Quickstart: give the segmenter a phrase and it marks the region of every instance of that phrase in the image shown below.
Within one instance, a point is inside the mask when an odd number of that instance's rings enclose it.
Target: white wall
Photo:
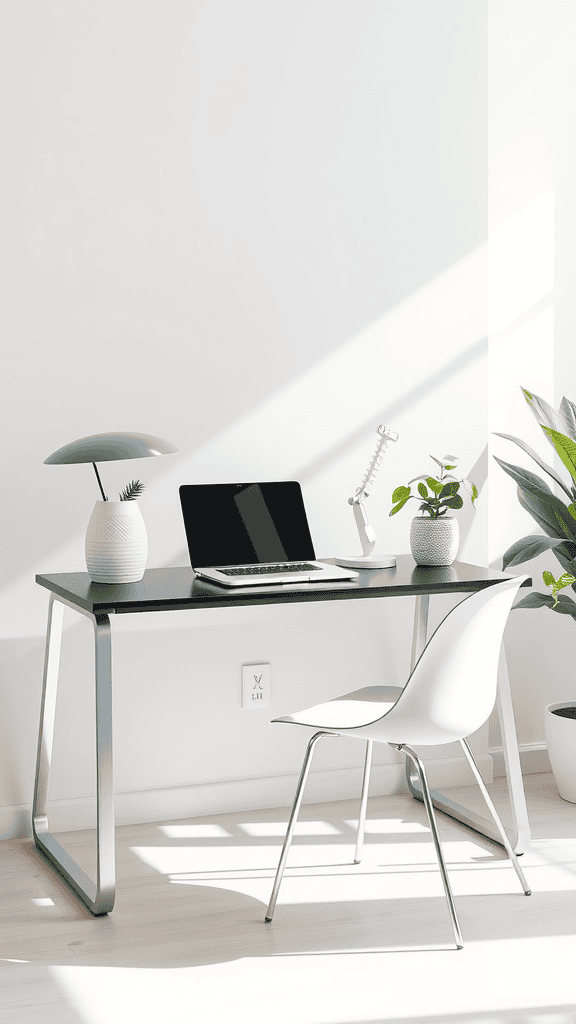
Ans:
[[[498,1],[489,3],[489,290],[490,312],[489,371],[489,429],[521,437],[549,463],[555,456],[522,396],[521,385],[557,407],[563,395],[576,402],[576,79],[573,56],[576,51],[576,4],[569,2],[542,3],[537,0],[517,4]],[[519,738],[525,746],[544,744],[543,707],[549,703],[574,697],[575,622],[568,617],[542,610],[513,613],[508,628],[508,657]],[[489,515],[490,562],[500,568],[502,553],[518,538],[540,532],[531,517],[518,506],[514,482],[496,467],[490,474]],[[490,452],[539,474],[538,466],[514,444],[491,435]],[[534,589],[543,592],[542,571],[549,568],[558,576],[559,564],[550,553],[517,568],[533,575]],[[494,721],[491,742],[497,746],[500,737]]]
[[[35,572],[83,571],[83,534],[97,491],[90,466],[43,467],[47,454],[76,437],[107,430],[143,430],[168,438],[181,449],[175,457],[102,467],[109,492],[138,474],[148,486],[140,502],[150,535],[149,566],[185,564],[187,557],[177,495],[180,482],[281,477],[301,479],[320,557],[358,547],[348,502],[370,458],[381,421],[399,431],[371,496],[370,514],[384,548],[407,551],[410,512],[388,519],[392,487],[431,467],[427,455],[456,451],[464,471],[483,483],[488,430],[487,309],[487,221],[488,17],[485,2],[407,0],[293,0],[289,3],[221,0],[65,4],[52,1],[12,5],[2,12],[8,39],[6,151],[13,155],[3,192],[8,199],[3,471],[3,574],[0,805],[4,835],[26,831],[33,778],[47,598],[33,582]],[[402,680],[407,669],[411,609],[405,601],[165,615],[114,622],[116,781],[120,821],[287,802],[304,738],[269,722],[269,718],[360,683]],[[93,784],[90,745],[90,648],[87,624],[71,617],[67,626],[52,795],[67,822],[76,821]],[[240,710],[240,665],[270,660],[273,676],[272,713]],[[488,502],[484,488],[477,514],[463,516],[463,559],[488,564]],[[329,744],[318,756],[315,795],[329,796],[342,768],[359,762],[362,751]],[[380,751],[380,789],[399,785],[395,754]]]

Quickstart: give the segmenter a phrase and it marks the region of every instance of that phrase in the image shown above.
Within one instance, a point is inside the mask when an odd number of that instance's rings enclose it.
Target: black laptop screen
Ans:
[[[299,483],[292,481],[255,483],[182,485],[179,490],[191,565],[197,567],[255,564],[273,562],[315,560],[315,555]]]

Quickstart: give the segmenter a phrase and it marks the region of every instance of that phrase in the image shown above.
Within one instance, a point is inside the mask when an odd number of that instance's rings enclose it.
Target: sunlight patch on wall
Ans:
[[[187,558],[177,490],[181,483],[257,479],[303,479],[314,539],[319,532],[320,557],[327,557],[335,544],[348,548],[355,534],[346,504],[369,457],[376,426],[393,415],[395,427],[403,415],[416,416],[416,433],[421,444],[417,410],[420,402],[448,385],[483,358],[486,332],[486,250],[482,245],[274,395],[263,396],[261,404],[196,450],[166,459],[166,469],[156,477],[141,503],[150,541],[149,565],[186,564]],[[30,573],[4,591],[3,637],[41,636],[45,631],[46,597],[34,583]],[[84,546],[85,522],[66,546],[47,554],[35,568],[37,572],[85,571]],[[405,446],[402,454],[394,453],[396,467],[404,463],[409,448]],[[463,415],[469,402],[463,393],[461,411],[455,407],[451,415]]]
[[[547,191],[494,230],[489,241],[490,340],[489,345],[490,385],[489,397],[490,452],[510,463],[523,465],[534,471],[534,464],[518,447],[491,432],[507,433],[520,438],[549,459],[546,442],[521,393],[521,386],[534,391],[553,404],[554,378],[554,192]],[[489,564],[501,564],[502,553],[519,537],[536,531],[533,519],[518,505],[515,486],[503,472],[495,470],[491,469],[489,533]]]

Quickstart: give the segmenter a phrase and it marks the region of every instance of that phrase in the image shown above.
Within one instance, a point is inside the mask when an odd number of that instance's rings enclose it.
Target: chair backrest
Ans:
[[[446,743],[469,736],[487,720],[495,704],[497,688],[499,656],[505,625],[514,599],[521,584],[528,577],[523,576],[504,580],[466,598],[448,613],[430,638],[412,672],[400,697],[389,713],[369,728],[376,740],[380,731],[385,742],[430,745]]]

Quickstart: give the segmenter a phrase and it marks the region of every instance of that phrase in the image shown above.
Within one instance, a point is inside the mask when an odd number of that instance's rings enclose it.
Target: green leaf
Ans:
[[[551,510],[560,529],[557,531],[570,541],[576,541],[576,522],[568,511],[565,505],[560,508],[555,507]]]
[[[409,499],[410,495],[409,495],[403,499],[390,511],[389,516],[396,514],[406,503]]]
[[[551,513],[551,509],[546,506],[531,494],[518,487],[517,492],[520,505],[531,514],[538,526],[549,536],[558,539],[558,527]]]
[[[410,496],[410,488],[405,486],[398,486],[394,491],[392,497],[392,502],[395,503],[401,500],[405,499]]]
[[[528,445],[514,436],[502,433],[495,432],[495,435],[511,441],[516,444],[532,458],[564,491],[570,498],[571,495],[562,478],[554,469],[541,459],[539,455]]]
[[[523,538],[516,542],[504,553],[503,560],[503,571],[510,566],[518,565],[530,560],[545,551],[558,546],[565,542],[559,538],[550,538],[537,535],[532,535]]]
[[[522,388],[525,397],[533,412],[538,423],[559,431],[562,431],[565,425],[564,418],[561,413],[557,413],[547,402],[538,396],[529,392]],[[553,444],[552,439],[548,438],[549,442]]]
[[[520,609],[534,609],[543,607],[547,607],[559,613],[570,615],[576,619],[576,603],[570,598],[565,595],[559,595],[555,605],[554,598],[550,595],[545,595],[537,592],[533,592],[520,600],[518,603],[513,606],[513,610]]]
[[[426,478],[426,483],[435,494],[438,495],[442,489],[442,485],[439,481],[432,477]]]
[[[559,595],[554,610],[559,613],[571,615],[576,621],[576,602],[566,595]]]
[[[558,508],[565,509],[565,504],[561,499],[556,497],[545,482],[535,474],[518,466],[507,463],[495,456],[495,460],[523,489],[534,496],[541,502],[547,505]]]
[[[463,505],[463,498],[459,495],[455,495],[444,500],[443,503],[446,507],[453,509],[460,509]]]
[[[563,416],[566,427],[566,432],[572,439],[576,441],[576,405],[565,397],[564,396],[559,407],[559,413]]]
[[[576,575],[576,557],[570,554],[569,549],[575,546],[568,541],[554,549],[554,554],[557,559],[564,570],[572,575]],[[572,589],[576,591],[576,584],[572,584]]]
[[[551,440],[559,457],[576,483],[576,442],[566,435],[546,426],[542,426],[542,430]]]
[[[447,470],[451,470],[457,468],[456,465],[451,465],[447,464],[443,467]]]
[[[571,515],[573,517],[576,519],[576,503],[573,503],[568,506],[568,511]]]
[[[427,488],[424,483],[420,482],[418,485],[418,492],[422,498],[427,498],[429,497],[429,493]]]
[[[459,482],[451,482],[444,485],[441,489],[439,493],[440,498],[448,497],[457,494],[460,486]]]
[[[548,586],[554,586],[555,582],[556,582],[554,576],[548,571],[543,571],[543,582]]]
[[[513,610],[520,608],[531,609],[540,608],[546,606],[552,608],[553,606],[553,598],[549,594],[544,595],[537,592],[533,592],[522,599],[513,606]]]

